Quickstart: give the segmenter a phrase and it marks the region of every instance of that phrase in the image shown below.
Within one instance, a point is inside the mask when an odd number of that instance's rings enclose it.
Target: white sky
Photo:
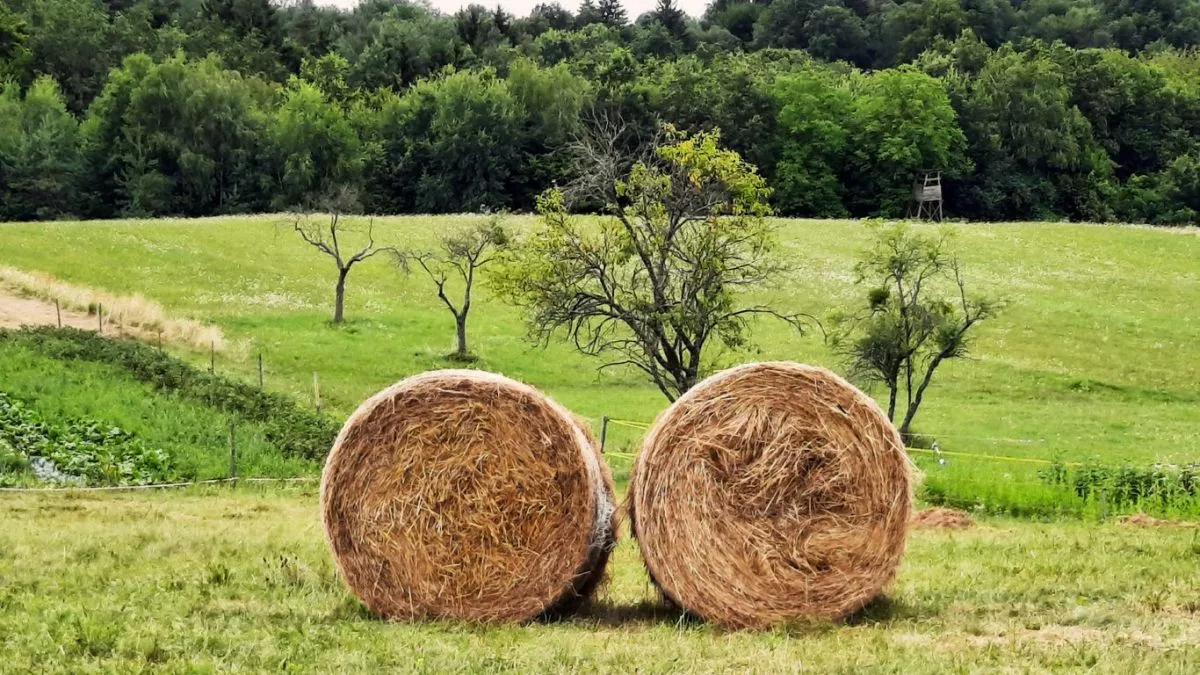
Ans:
[[[550,4],[553,0],[477,0],[476,3],[491,8],[500,5],[509,13],[519,16],[527,16],[534,6],[543,2]],[[631,21],[635,20],[640,15],[653,9],[658,0],[621,0]],[[692,16],[697,18],[702,15],[709,0],[677,0],[677,6]],[[459,9],[473,3],[466,0],[431,0],[431,4],[444,14],[452,14]],[[321,0],[320,4],[332,5],[347,8],[357,5],[359,0]],[[563,7],[573,12],[579,7],[579,0],[558,0]]]

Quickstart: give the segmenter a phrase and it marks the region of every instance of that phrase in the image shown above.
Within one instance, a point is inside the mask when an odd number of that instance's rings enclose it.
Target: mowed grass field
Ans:
[[[938,440],[940,449],[977,455],[1136,465],[1200,462],[1200,266],[1200,230],[1051,223],[961,224],[956,244],[973,289],[1007,303],[1001,316],[980,327],[971,358],[949,363],[940,371],[916,428]],[[400,274],[385,255],[356,266],[349,280],[346,326],[330,326],[334,276],[333,262],[299,240],[285,215],[202,219],[0,225],[0,264],[47,272],[73,283],[150,297],[174,313],[213,322],[224,330],[232,345],[216,358],[220,370],[256,379],[256,354],[264,354],[268,385],[311,401],[314,372],[319,374],[321,395],[331,415],[346,415],[369,394],[409,374],[450,365],[442,356],[452,349],[453,322],[424,276]],[[485,278],[471,318],[472,349],[482,358],[475,366],[508,374],[541,388],[581,415],[650,422],[667,401],[634,371],[597,371],[598,364],[557,341],[544,348],[529,343],[519,312],[492,297]],[[862,222],[780,220],[781,251],[791,268],[780,285],[756,291],[754,300],[822,317],[861,298],[864,289],[854,287],[852,265],[870,236]],[[1062,495],[1039,484],[1036,463],[951,456],[943,466],[924,454],[914,456],[931,481],[985,507],[1006,503],[1055,504]],[[763,320],[754,326],[755,350],[714,355],[714,367],[764,359],[788,359],[841,368],[816,329],[801,337],[778,322]],[[381,244],[417,249],[432,246],[439,234],[477,216],[375,218],[375,237]],[[611,427],[614,471],[623,479],[640,438],[638,429]],[[511,217],[507,224],[519,231],[529,229],[531,217]],[[189,358],[207,364],[208,353],[193,353]]]
[[[885,596],[844,624],[803,623],[764,632],[728,632],[684,618],[658,606],[631,541],[620,546],[596,603],[565,622],[486,627],[447,622],[389,623],[370,617],[338,580],[319,525],[315,485],[293,491],[239,486],[150,494],[5,495],[0,504],[0,672],[312,672],[591,673],[896,672],[900,673],[1081,671],[1192,673],[1200,671],[1200,539],[1195,528],[1143,528],[1067,521],[1048,525],[994,518],[969,531],[914,531],[898,578]]]
[[[159,493],[0,493],[0,672],[225,672],[275,670],[322,672],[977,672],[981,671],[1198,672],[1200,656],[1200,527],[1137,528],[1105,520],[1062,518],[1043,523],[981,515],[978,527],[963,531],[914,530],[899,576],[883,597],[845,623],[801,623],[763,632],[726,632],[661,607],[626,532],[595,603],[568,621],[517,626],[474,626],[451,622],[389,623],[370,616],[340,583],[322,535],[314,480],[294,489],[242,484]],[[1058,224],[961,225],[957,243],[975,288],[1008,303],[1003,315],[981,329],[972,357],[942,370],[917,426],[955,454],[944,466],[913,455],[932,481],[984,506],[1058,504],[1065,496],[1039,483],[1035,459],[1097,460],[1110,465],[1200,461],[1200,235],[1196,231]],[[310,401],[316,371],[328,415],[347,415],[363,398],[404,375],[448,365],[454,325],[423,276],[403,277],[381,256],[357,268],[350,277],[347,326],[331,328],[332,263],[302,243],[278,215],[245,218],[0,225],[0,264],[47,272],[73,283],[156,299],[172,313],[212,322],[224,330],[230,346],[217,355],[217,370],[256,380],[258,352],[265,357],[267,386]],[[22,349],[0,351],[0,385],[32,400],[44,414],[86,415],[120,424],[184,457],[199,477],[223,476],[226,416],[151,391],[106,365],[62,363]],[[556,342],[544,348],[529,344],[518,312],[493,299],[485,282],[470,326],[480,366],[539,386],[579,414],[649,423],[667,402],[633,372],[596,372],[597,363]],[[783,253],[793,267],[782,285],[758,290],[754,299],[821,316],[854,300],[852,261],[868,240],[860,222],[780,220]],[[839,367],[817,331],[800,337],[764,321],[754,327],[758,350],[717,355],[717,366],[771,357]],[[375,221],[377,239],[400,247],[429,247],[439,233],[472,217],[394,217]],[[316,476],[316,465],[279,460],[251,426],[246,428],[244,474]],[[609,456],[621,494],[640,431],[613,426]],[[201,365],[210,355],[168,347]],[[528,228],[529,218],[512,218],[513,227]]]

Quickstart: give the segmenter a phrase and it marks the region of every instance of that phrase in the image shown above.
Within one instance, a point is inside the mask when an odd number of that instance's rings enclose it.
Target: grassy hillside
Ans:
[[[15,344],[0,342],[0,390],[22,401],[46,420],[85,419],[99,421],[105,428],[114,426],[132,433],[151,447],[165,450],[171,459],[172,475],[157,479],[198,479],[223,478],[229,476],[229,415],[206,406],[160,393],[111,366],[52,358]],[[236,431],[239,470],[242,475],[265,476],[289,476],[315,470],[314,463],[283,457],[277,448],[266,440],[261,425],[238,420]]]
[[[219,488],[153,495],[7,495],[0,503],[0,671],[71,672],[165,670],[172,673],[208,671],[538,673],[617,672],[950,672],[1012,670],[1114,672],[1196,672],[1200,667],[1200,592],[1194,582],[1200,544],[1192,528],[1143,529],[1067,522],[1045,525],[991,519],[966,532],[914,531],[900,574],[886,596],[844,625],[804,624],[763,632],[725,632],[660,609],[630,541],[619,546],[597,604],[569,621],[483,628],[450,622],[389,623],[370,618],[337,578],[320,529],[314,493]]]
[[[975,288],[1008,303],[1000,318],[981,328],[973,358],[946,366],[916,424],[945,450],[1021,458],[1095,459],[1107,464],[1200,461],[1200,442],[1193,431],[1200,422],[1200,232],[1072,224],[1024,223],[962,226],[958,246]],[[333,263],[301,242],[279,216],[240,218],[0,225],[0,264],[48,272],[71,282],[128,294],[143,293],[175,312],[217,323],[235,344],[218,358],[218,368],[251,378],[259,350],[266,356],[268,386],[310,398],[314,371],[320,374],[322,394],[335,413],[347,413],[366,396],[406,374],[448,365],[442,357],[452,346],[453,323],[422,276],[403,277],[381,255],[356,268],[349,281],[348,326],[334,329],[327,323],[332,301]],[[556,343],[543,350],[528,343],[517,311],[492,300],[485,286],[470,328],[481,367],[506,373],[542,388],[581,415],[651,421],[666,401],[633,372],[596,373],[597,364]],[[793,266],[785,284],[758,293],[782,309],[823,314],[856,298],[850,266],[867,241],[863,226],[853,221],[780,221],[784,255]],[[1019,490],[1027,500],[1054,502],[1057,492],[1037,486],[1037,464],[953,457],[944,466],[921,459],[931,483],[951,482],[960,496],[994,500]],[[764,321],[756,326],[757,352],[719,355],[722,364],[765,358],[791,359],[839,367],[817,335],[790,335],[782,325]],[[438,233],[471,216],[385,218],[376,221],[376,239],[406,248],[430,245]],[[633,448],[639,432],[621,427],[613,432],[617,445]],[[613,459],[620,475],[628,459]]]

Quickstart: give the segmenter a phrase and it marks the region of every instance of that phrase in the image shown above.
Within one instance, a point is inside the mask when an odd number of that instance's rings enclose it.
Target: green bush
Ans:
[[[204,371],[148,345],[134,340],[108,338],[89,331],[70,328],[31,327],[13,331],[0,331],[0,341],[18,344],[55,358],[104,363],[122,368],[138,380],[149,384],[158,390],[199,402],[263,425],[266,440],[277,447],[285,456],[316,460],[323,459],[339,430],[334,422],[300,407],[291,399],[281,394],[265,392],[249,384]]]

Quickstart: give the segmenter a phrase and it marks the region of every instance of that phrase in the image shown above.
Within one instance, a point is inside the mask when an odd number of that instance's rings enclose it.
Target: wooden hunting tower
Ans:
[[[926,171],[923,178],[914,182],[913,195],[913,203],[909,208],[910,216],[920,219],[936,220],[940,222],[943,218],[943,195],[940,172]]]

